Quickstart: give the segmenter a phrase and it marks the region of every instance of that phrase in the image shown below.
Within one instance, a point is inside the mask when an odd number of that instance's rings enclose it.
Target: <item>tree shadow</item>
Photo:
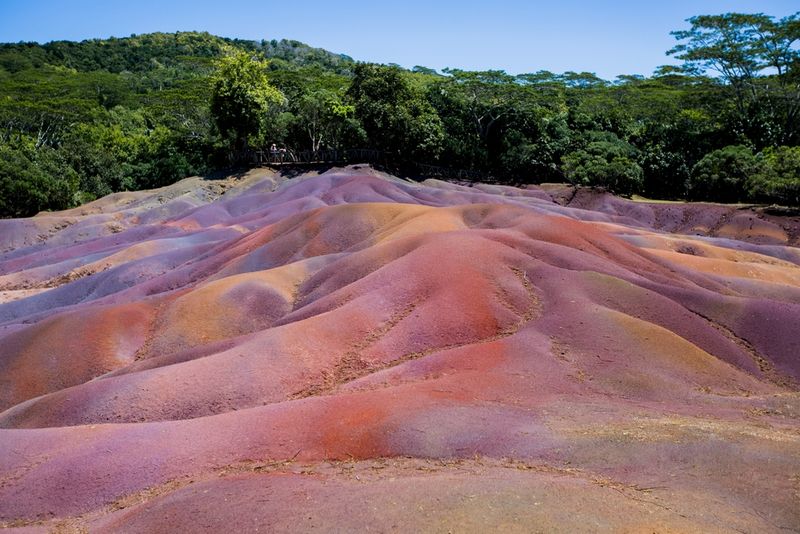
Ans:
[[[256,167],[242,166],[240,167],[233,167],[215,170],[199,175],[205,180],[221,180],[232,177],[239,179],[244,178],[248,172]]]

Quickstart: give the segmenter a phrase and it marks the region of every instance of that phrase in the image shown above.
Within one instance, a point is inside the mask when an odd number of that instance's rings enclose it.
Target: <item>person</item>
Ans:
[[[270,160],[274,162],[276,161],[277,157],[278,150],[276,144],[272,142],[270,149]]]

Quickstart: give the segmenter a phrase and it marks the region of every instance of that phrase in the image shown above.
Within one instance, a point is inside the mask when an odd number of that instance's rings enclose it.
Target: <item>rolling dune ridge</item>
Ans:
[[[800,220],[723,205],[633,202],[590,190],[571,191],[563,185],[521,188],[480,184],[469,187],[433,180],[415,184],[358,165],[289,179],[263,170],[217,182],[193,177],[160,190],[115,194],[73,210],[0,223],[0,524],[31,532],[56,528],[104,532],[256,530],[464,530],[781,532],[800,526]]]

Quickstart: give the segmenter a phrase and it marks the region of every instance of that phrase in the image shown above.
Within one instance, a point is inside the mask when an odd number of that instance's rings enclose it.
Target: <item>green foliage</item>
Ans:
[[[750,197],[761,202],[770,202],[793,206],[800,206],[800,147],[791,147],[784,146],[776,148],[769,148],[759,154],[756,169],[747,179],[746,184]]]
[[[689,198],[696,200],[710,200],[722,202],[737,202],[745,199],[745,184],[748,178],[756,169],[756,160],[752,152],[748,147],[740,145],[732,145],[711,152],[703,157],[692,169],[689,182]]]
[[[49,148],[34,150],[29,147],[14,148],[8,145],[0,145],[0,213],[18,217],[31,216],[42,210],[63,209],[71,207],[75,202],[78,189],[78,174],[66,164],[60,154]]]
[[[59,209],[116,191],[161,186],[190,175],[247,162],[248,147],[262,150],[275,143],[290,151],[359,148],[379,149],[387,160],[413,170],[415,162],[478,171],[512,182],[568,181],[605,187],[620,194],[642,193],[650,197],[797,203],[797,147],[800,142],[800,48],[800,15],[777,20],[766,15],[728,14],[691,17],[689,29],[674,32],[679,44],[670,52],[685,61],[684,65],[660,67],[652,76],[624,75],[611,82],[586,72],[509,74],[495,70],[471,72],[447,68],[443,73],[419,65],[408,71],[394,65],[355,64],[351,58],[289,40],[247,41],[193,32],[160,33],[80,42],[0,44],[0,146],[3,174],[0,216],[30,214],[41,209]]]
[[[156,33],[127,38],[71,42],[0,44],[0,147],[11,155],[6,160],[6,191],[0,216],[27,214],[38,209],[63,207],[69,205],[53,193],[53,202],[42,203],[40,193],[47,181],[40,168],[25,169],[24,161],[34,162],[52,153],[64,167],[62,175],[79,179],[74,198],[82,202],[116,191],[164,185],[194,173],[229,164],[226,142],[219,137],[211,112],[212,80],[216,60],[235,51],[279,57],[286,71],[316,67],[314,79],[331,75],[328,67],[316,68],[317,61],[346,72],[351,60],[295,42],[282,41],[266,46],[257,42],[225,39],[202,33],[180,32],[173,34]],[[269,121],[280,115],[286,125],[300,122],[279,107],[258,117],[258,133],[264,138]],[[332,112],[344,115],[342,122],[352,125],[352,111],[336,107]],[[32,199],[26,205],[14,191],[29,191]],[[347,89],[347,78],[338,76],[339,96]],[[13,208],[7,198],[15,198]]]
[[[568,179],[575,184],[602,187],[612,192],[624,195],[630,195],[641,190],[643,179],[643,172],[641,168],[636,162],[636,149],[631,145],[608,132],[589,132],[587,136],[587,142],[584,148],[575,151],[563,157],[564,171]]]
[[[369,64],[360,64],[355,67],[354,76],[347,95],[354,108],[356,117],[360,121],[367,136],[375,147],[402,159],[417,158],[435,159],[441,151],[444,138],[444,132],[441,120],[433,107],[420,91],[415,91],[402,70],[398,67]]]
[[[736,126],[756,141],[757,146],[773,142],[796,142],[800,129],[797,118],[800,107],[800,93],[797,88],[800,65],[800,49],[795,45],[800,38],[800,12],[779,20],[763,14],[728,13],[719,15],[702,15],[689,18],[690,29],[671,32],[681,42],[668,52],[685,61],[687,70],[695,72],[713,71],[722,77],[733,94],[736,107]]]
[[[187,32],[153,33],[123,38],[95,39],[79,42],[55,41],[42,45],[34,43],[0,44],[0,65],[4,66],[8,62],[18,66],[17,70],[28,68],[38,68],[46,64],[65,67],[82,72],[103,71],[111,73],[140,72],[168,69],[186,69],[189,58],[212,58],[220,56],[225,48],[229,46],[230,40],[214,36],[207,33]]]
[[[239,52],[232,55],[224,57],[219,61],[218,68],[212,79],[211,112],[217,126],[222,134],[231,138],[234,145],[246,147],[249,136],[258,136],[262,126],[262,119],[272,107],[282,104],[284,100],[283,94],[269,83],[266,73],[266,63],[245,52]]]
[[[352,58],[343,54],[335,54],[323,49],[311,47],[298,41],[282,39],[280,41],[274,40],[269,41],[263,40],[253,48],[264,54],[264,56],[271,59],[271,65],[287,67],[295,67],[316,66],[325,71],[348,75],[354,63]],[[244,42],[238,40],[233,42],[240,45]]]
[[[643,172],[643,178],[641,191],[650,198],[673,199],[685,198],[687,193],[690,168],[685,154],[671,150],[662,144],[653,144],[645,147],[641,152],[637,160]]]
[[[650,198],[664,198],[673,199],[686,198],[691,167],[707,153],[726,141],[726,136],[723,128],[713,116],[707,106],[700,107],[684,107],[675,113],[656,120],[647,120],[631,140],[640,150],[637,160],[644,173],[643,193]],[[736,141],[733,137],[728,142]]]
[[[562,181],[563,175],[557,164],[569,149],[572,133],[566,124],[566,117],[561,114],[554,114],[542,109],[538,116],[525,125],[518,124],[519,129],[510,128],[503,137],[504,150],[501,156],[502,173],[531,182],[552,181]]]

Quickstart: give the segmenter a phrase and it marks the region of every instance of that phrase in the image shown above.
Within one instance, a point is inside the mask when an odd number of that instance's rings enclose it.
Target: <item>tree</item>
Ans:
[[[267,64],[263,61],[254,58],[249,52],[239,52],[222,58],[219,62],[217,70],[212,79],[211,111],[217,126],[222,134],[229,138],[233,149],[246,149],[248,145],[248,137],[260,134],[262,118],[271,108],[284,102],[283,94],[269,83],[266,73]]]
[[[75,196],[78,191],[78,176],[55,150],[46,147],[36,150],[26,147],[17,148],[6,145],[0,145],[0,217],[25,217],[34,215],[41,210],[52,209],[63,209],[71,207],[75,201]]]
[[[800,50],[794,45],[800,38],[800,12],[776,21],[772,17],[762,14],[729,13],[720,15],[705,15],[688,18],[691,29],[671,32],[681,42],[666,53],[684,60],[689,68],[699,72],[716,71],[734,90],[736,107],[744,129],[769,129],[769,124],[762,125],[757,122],[780,119],[781,132],[778,137],[779,142],[794,138],[798,131],[797,118],[800,111]],[[764,70],[774,68],[774,74],[763,75]]]
[[[368,139],[374,147],[402,160],[408,160],[412,158],[430,161],[435,159],[441,151],[444,139],[444,132],[441,120],[435,110],[421,92],[411,87],[402,70],[398,67],[369,64],[360,64],[355,67],[354,77],[347,95],[355,110],[355,116],[361,122]]]
[[[752,152],[748,147],[740,145],[732,145],[711,152],[703,157],[692,169],[689,182],[689,198],[697,200],[710,200],[720,202],[737,202],[746,199],[745,185],[748,178],[756,169],[756,160]]]
[[[566,114],[537,106],[528,112],[515,114],[515,119],[503,136],[504,149],[500,157],[503,173],[511,177],[517,177],[529,182],[539,183],[545,181],[563,181],[564,177],[559,168],[560,161],[570,146],[572,133],[566,123]]]
[[[610,132],[589,132],[586,146],[563,157],[563,168],[568,179],[574,184],[603,187],[614,193],[625,195],[630,195],[641,190],[643,179],[643,173],[641,168],[636,162],[636,149]]]
[[[7,176],[25,176],[32,200],[26,212],[48,205],[39,194],[57,174],[47,162],[52,158],[68,177],[75,170],[79,179],[78,199],[84,201],[116,191],[165,185],[188,175],[227,167],[247,146],[278,143],[293,149],[372,148],[382,150],[391,164],[416,162],[483,171],[509,182],[568,179],[581,184],[602,185],[620,193],[641,192],[655,198],[757,199],[766,202],[792,203],[793,153],[781,148],[800,145],[800,14],[779,19],[759,14],[724,14],[693,17],[687,30],[674,33],[679,41],[671,53],[685,60],[682,65],[661,67],[652,76],[622,75],[611,83],[588,72],[509,74],[496,70],[473,72],[449,70],[442,74],[427,68],[354,64],[350,58],[292,41],[244,41],[191,32],[157,33],[126,38],[69,42],[0,44],[0,145],[7,147]],[[748,155],[724,157],[715,151],[740,144],[757,153],[756,170],[741,176],[726,161],[745,161]],[[52,189],[54,199],[70,188]]]
[[[455,92],[459,99],[463,101],[471,119],[476,134],[485,142],[491,134],[494,127],[505,117],[513,112],[517,106],[523,103],[521,86],[515,83],[515,78],[502,71],[491,71],[473,72],[454,69],[444,70],[450,77],[447,84],[441,90]]]
[[[746,179],[746,185],[749,195],[755,200],[765,202],[774,202],[794,206],[800,206],[800,146],[793,147],[784,146],[776,148],[768,148],[759,155],[755,171]]]
[[[340,148],[345,141],[352,141],[359,136],[360,124],[354,119],[355,107],[351,104],[345,103],[338,92],[330,89],[317,87],[300,94],[291,106],[294,111],[295,128],[301,131],[312,151],[317,151],[325,147]]]
[[[688,18],[691,25],[691,29],[670,32],[677,40],[684,41],[667,52],[686,62],[699,70],[713,70],[720,74],[735,90],[739,107],[742,111],[748,94],[754,95],[755,87],[752,80],[763,67],[760,61],[759,29],[769,18],[763,15],[753,15],[737,13],[729,13],[721,15],[705,15]]]
[[[687,194],[689,177],[691,169],[704,155],[718,147],[736,141],[735,137],[726,138],[723,128],[712,113],[703,106],[690,107],[683,101],[679,110],[656,120],[646,121],[633,140],[639,149],[637,161],[644,171],[643,193],[650,198],[685,198]]]

